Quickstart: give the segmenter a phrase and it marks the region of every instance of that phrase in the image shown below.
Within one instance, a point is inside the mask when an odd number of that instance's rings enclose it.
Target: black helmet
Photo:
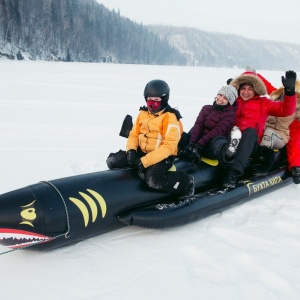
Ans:
[[[160,97],[162,100],[162,108],[164,108],[167,104],[168,102],[170,89],[168,85],[165,81],[156,79],[149,82],[147,84],[144,90],[144,96],[146,101],[147,99],[147,97]]]

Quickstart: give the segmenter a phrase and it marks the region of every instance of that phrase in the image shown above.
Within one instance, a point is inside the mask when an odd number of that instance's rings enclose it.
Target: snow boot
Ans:
[[[229,188],[235,188],[237,181],[238,175],[238,171],[232,168],[230,168],[226,171],[223,183],[223,186]]]
[[[259,146],[257,151],[253,158],[253,163],[251,166],[251,174],[254,176],[263,176],[267,175],[270,170],[271,170],[275,156],[275,154],[274,150],[265,146]]]
[[[119,150],[118,152],[114,153],[110,153],[106,161],[107,165],[109,169],[124,168],[129,167],[127,160],[127,156],[125,151],[123,150]]]
[[[295,184],[299,184],[300,182],[300,167],[296,166],[295,166],[291,168],[290,171],[292,175],[293,179],[293,181]]]
[[[185,194],[179,197],[179,200],[183,200],[189,197],[194,195],[195,191],[195,180],[193,176],[192,175],[188,175],[189,177],[189,182],[190,186],[188,192]]]

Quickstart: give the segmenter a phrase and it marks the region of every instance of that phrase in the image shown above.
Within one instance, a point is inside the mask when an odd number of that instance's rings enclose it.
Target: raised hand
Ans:
[[[294,94],[295,90],[295,85],[297,76],[296,72],[289,70],[291,71],[286,71],[285,78],[283,75],[282,78],[282,83],[285,89],[285,92],[291,92],[289,93]]]

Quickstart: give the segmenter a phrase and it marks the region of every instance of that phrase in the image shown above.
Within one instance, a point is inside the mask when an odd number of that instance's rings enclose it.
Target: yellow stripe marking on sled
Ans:
[[[102,214],[102,218],[104,218],[106,214],[107,210],[107,206],[105,201],[103,197],[98,193],[90,189],[87,189],[87,191],[93,195],[98,202],[101,208]]]
[[[212,166],[217,166],[219,163],[219,161],[215,159],[210,159],[205,157],[201,157],[201,161],[203,161],[203,162]]]
[[[205,157],[201,157],[201,161],[209,165],[214,166],[218,166],[219,162],[217,159],[210,159]],[[168,171],[176,171],[176,166],[173,164]]]
[[[83,202],[78,199],[73,197],[69,197],[70,202],[71,201],[78,207],[82,214],[84,221],[85,226],[86,228],[89,222],[89,213],[87,208]]]
[[[168,171],[176,171],[176,166],[173,164]]]
[[[92,198],[88,195],[84,193],[80,192],[78,193],[86,200],[90,207],[92,215],[92,222],[95,222],[96,219],[98,214],[98,210],[96,204]]]

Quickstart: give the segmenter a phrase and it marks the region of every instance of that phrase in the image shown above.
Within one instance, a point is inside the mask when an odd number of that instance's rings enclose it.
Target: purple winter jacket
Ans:
[[[203,106],[198,116],[194,125],[191,130],[190,142],[194,142],[198,143],[201,147],[205,147],[209,144],[211,140],[217,136],[223,136],[227,138],[232,128],[235,121],[236,113],[236,105],[221,106],[216,104],[214,101],[213,105],[207,105]]]

